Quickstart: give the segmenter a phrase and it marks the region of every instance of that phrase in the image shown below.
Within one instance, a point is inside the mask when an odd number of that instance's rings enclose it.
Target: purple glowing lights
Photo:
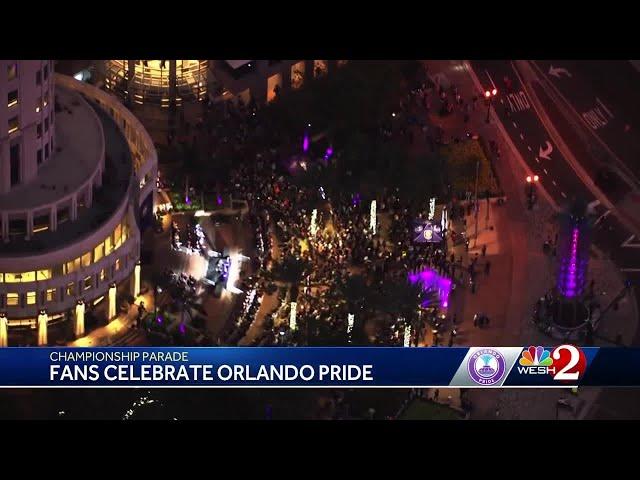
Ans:
[[[218,194],[216,199],[217,205],[221,206],[223,202],[222,199],[221,195]]]
[[[578,253],[579,231],[578,227],[574,227],[572,231],[571,241],[569,253],[569,258],[565,261],[566,263],[563,268],[564,272],[561,276],[561,289],[566,297],[575,297],[577,294],[578,278]]]
[[[423,291],[433,291],[437,292],[440,303],[443,308],[449,308],[448,300],[452,287],[452,281],[448,278],[440,275],[435,271],[429,268],[416,273],[410,273],[408,277],[410,283],[413,284],[420,283],[422,287]],[[422,307],[427,307],[429,303],[429,299],[422,302]]]
[[[305,153],[308,151],[309,147],[309,142],[310,144],[309,138],[307,133],[305,133],[303,140],[303,152]]]

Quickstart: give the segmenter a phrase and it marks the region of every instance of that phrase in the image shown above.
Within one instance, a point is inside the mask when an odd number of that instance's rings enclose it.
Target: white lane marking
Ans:
[[[515,121],[513,122],[512,122],[515,128],[519,128],[518,127]]]
[[[555,68],[551,64],[548,74],[556,77],[557,78],[561,78],[561,74],[565,73],[564,74],[568,77],[571,78],[572,76],[570,72],[565,68],[561,67]]]
[[[497,88],[492,78],[487,70],[485,68],[485,71],[493,87],[493,88]]]
[[[567,198],[566,194],[563,192],[561,192],[561,195],[565,198]]]
[[[525,92],[519,91],[515,93],[509,93],[506,98],[507,98],[512,113],[518,112],[530,109],[530,104],[527,97]]]
[[[605,219],[611,212],[611,210],[608,210],[598,218],[594,223],[596,225],[601,221]]]
[[[543,169],[544,173],[547,174],[548,174],[548,172],[544,167]]]
[[[521,140],[524,140],[524,136],[521,132],[520,135]]]
[[[600,201],[596,199],[588,204],[588,208],[594,208],[600,205]]]
[[[621,272],[640,272],[640,268],[620,268]]]
[[[537,158],[539,157],[535,157],[536,162],[539,163],[540,163],[539,159]]]
[[[529,146],[527,146],[528,151],[532,151],[532,148]]]
[[[635,235],[632,234],[626,241],[621,244],[621,247],[626,248],[640,248],[640,241],[633,242]]]
[[[596,97],[596,101],[607,113],[611,118],[615,118],[613,114],[600,99]]]
[[[556,186],[557,186],[556,181],[554,180],[552,180],[553,185]]]

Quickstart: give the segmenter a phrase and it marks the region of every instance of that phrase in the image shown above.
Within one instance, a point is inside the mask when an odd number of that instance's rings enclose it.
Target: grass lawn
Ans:
[[[456,411],[446,406],[434,402],[415,399],[407,408],[399,418],[399,420],[461,420],[463,417]]]

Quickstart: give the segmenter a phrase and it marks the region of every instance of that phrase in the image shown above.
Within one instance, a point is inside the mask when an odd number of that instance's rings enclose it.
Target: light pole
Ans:
[[[537,175],[529,175],[526,177],[526,181],[528,185],[528,208],[530,211],[533,207],[533,203],[534,193],[535,186],[539,180],[539,176]]]
[[[488,105],[486,120],[486,124],[490,122],[490,113],[493,97],[497,96],[498,91],[496,87],[491,90],[486,90],[485,93],[485,98],[487,99]]]

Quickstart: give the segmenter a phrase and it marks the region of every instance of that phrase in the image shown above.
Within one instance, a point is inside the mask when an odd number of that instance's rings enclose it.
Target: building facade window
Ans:
[[[15,293],[7,293],[6,299],[7,305],[8,306],[18,306],[19,304],[19,294]]]
[[[36,304],[36,292],[34,291],[30,291],[26,293],[26,301],[27,305],[32,305]]]
[[[47,142],[45,145],[45,160],[48,160],[49,158],[49,145]]]
[[[42,163],[43,159],[43,151],[42,149],[38,149],[37,152],[37,164],[39,165]]]
[[[7,68],[7,73],[8,81],[14,80],[18,75],[18,64],[14,62],[15,63],[10,63]]]
[[[18,104],[18,89],[8,92],[8,108]]]
[[[40,139],[42,136],[42,123],[38,123],[36,127],[37,139]]]
[[[36,85],[38,85],[38,86],[42,84],[42,74],[41,70],[38,70],[36,73]]]
[[[56,301],[56,290],[55,288],[51,288],[46,290],[46,297],[45,295],[46,302],[52,302]]]
[[[90,276],[86,276],[83,282],[83,288],[85,291],[91,289],[92,287],[92,277]]]
[[[11,187],[19,183],[21,178],[20,159],[20,146],[17,142],[16,144],[10,146],[10,181]]]
[[[73,282],[71,282],[67,284],[66,289],[66,295],[69,296],[74,296],[75,294],[75,283]]]
[[[13,116],[15,117],[10,118],[8,124],[8,134],[10,134],[16,132],[19,128],[19,120],[18,116]]]
[[[44,66],[44,80],[46,81],[48,79],[49,71],[49,66],[48,64]]]
[[[47,117],[44,122],[44,131],[47,132],[49,131],[49,120]]]

